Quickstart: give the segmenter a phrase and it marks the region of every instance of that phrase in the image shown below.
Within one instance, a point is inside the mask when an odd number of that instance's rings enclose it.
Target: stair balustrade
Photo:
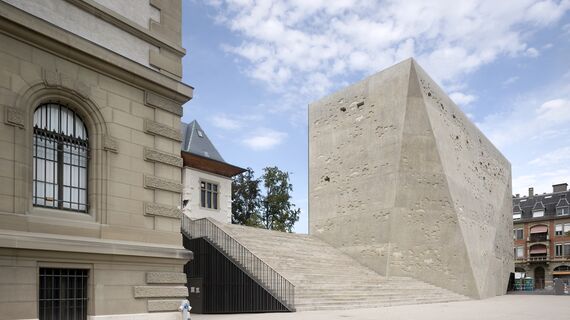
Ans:
[[[190,239],[203,238],[216,248],[266,290],[289,310],[294,312],[294,292],[295,288],[293,284],[259,258],[213,222],[209,218],[205,218],[194,220],[183,214],[181,228],[181,233]]]

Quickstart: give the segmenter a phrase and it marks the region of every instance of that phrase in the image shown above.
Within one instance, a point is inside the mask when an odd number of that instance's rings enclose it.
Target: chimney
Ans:
[[[533,197],[534,193],[534,188],[532,187],[531,186],[528,190],[528,195],[529,197]]]
[[[520,198],[520,194],[518,192],[516,195],[516,198]]]
[[[559,192],[563,192],[567,191],[568,183],[562,183],[560,184],[552,185],[553,189],[553,193]]]

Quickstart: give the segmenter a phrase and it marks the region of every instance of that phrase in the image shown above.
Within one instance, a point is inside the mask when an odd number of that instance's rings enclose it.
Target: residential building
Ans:
[[[193,219],[209,217],[225,223],[231,223],[231,207],[232,203],[231,194],[232,177],[246,170],[230,164],[224,160],[198,122],[195,120],[188,124],[182,123],[183,140],[182,145],[183,168],[182,172],[183,188],[183,213]]]
[[[513,197],[513,221],[514,227],[513,231],[514,243],[515,268],[516,272],[525,272],[527,276],[534,278],[535,288],[540,289],[552,286],[553,278],[559,278],[570,285],[570,206],[569,202],[570,194],[567,183],[553,185],[552,193],[534,194],[533,188],[529,188],[529,195],[520,197],[519,193]]]
[[[46,0],[40,1],[0,0],[0,319],[177,319],[180,299],[188,295],[183,267],[192,257],[192,253],[182,247],[180,229],[181,175],[182,159],[180,155],[182,104],[191,99],[193,89],[181,82],[182,58],[186,52],[181,46],[181,0],[122,1],[100,0]]]

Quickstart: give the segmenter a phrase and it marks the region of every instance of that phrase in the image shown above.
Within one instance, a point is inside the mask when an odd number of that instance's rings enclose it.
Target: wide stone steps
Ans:
[[[297,311],[312,310],[367,308],[412,304],[446,302],[466,300],[469,298],[444,289],[408,277],[385,277],[363,266],[347,255],[317,238],[307,235],[285,233],[215,222],[215,224],[295,286],[295,307]],[[231,252],[225,252],[245,269],[254,275],[255,269],[248,260],[239,255],[231,257]],[[264,284],[276,280],[264,274],[255,274],[256,279]]]

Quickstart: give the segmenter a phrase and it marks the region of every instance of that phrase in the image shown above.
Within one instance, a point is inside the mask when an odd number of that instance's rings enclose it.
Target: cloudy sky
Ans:
[[[197,119],[226,161],[242,167],[252,167],[259,175],[263,167],[275,165],[293,174],[294,202],[304,212],[295,228],[296,232],[307,232],[307,105],[313,101],[409,57],[415,57],[420,64],[506,156],[512,163],[513,193],[526,194],[528,187],[534,186],[536,193],[550,192],[552,184],[570,182],[570,0],[537,1],[523,0],[446,0],[434,1],[412,0],[400,1],[354,0],[183,0],[183,45],[188,50],[184,62],[184,81],[196,88],[194,99],[184,106],[184,121]]]

